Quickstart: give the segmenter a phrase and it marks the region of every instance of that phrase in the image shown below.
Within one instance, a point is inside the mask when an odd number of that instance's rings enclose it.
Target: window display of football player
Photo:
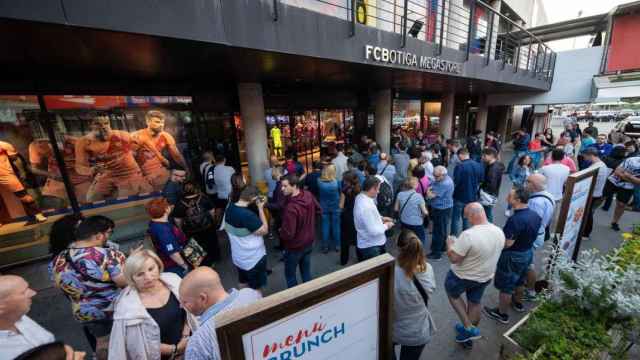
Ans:
[[[92,132],[76,140],[75,153],[76,158],[75,167],[78,174],[88,176],[93,176],[93,181],[88,190],[86,198],[88,202],[132,196],[152,192],[152,187],[144,177],[140,168],[134,157],[134,153],[140,146],[127,131],[111,129],[110,117],[106,115],[97,115],[92,119],[91,124]]]
[[[58,163],[56,160],[52,145],[48,139],[36,139],[30,143],[28,150],[32,173],[41,176],[46,177],[46,181],[44,185],[41,189],[41,193],[44,198],[41,204],[44,208],[60,208],[68,206],[68,201],[66,189],[63,182]],[[64,159],[64,165],[74,189],[75,195],[80,203],[86,203],[86,195],[92,180],[92,176],[80,175],[75,168],[75,149],[77,137],[65,134],[64,129],[58,128],[56,132],[57,145]]]
[[[130,134],[139,146],[135,156],[144,176],[153,187],[154,191],[161,191],[166,182],[168,181],[170,173],[169,168],[169,160],[164,157],[163,152],[165,150],[174,162],[180,167],[184,169],[189,168],[184,158],[178,149],[174,137],[169,133],[164,130],[166,116],[162,111],[152,110],[146,113],[145,117],[147,128],[141,129]]]
[[[14,194],[20,201],[24,208],[27,215],[30,219],[27,224],[46,221],[47,218],[43,215],[34,198],[29,194],[17,175],[12,165],[12,162],[18,161],[19,155],[15,147],[8,142],[0,141],[0,189]],[[26,164],[22,164],[22,166],[26,166]]]

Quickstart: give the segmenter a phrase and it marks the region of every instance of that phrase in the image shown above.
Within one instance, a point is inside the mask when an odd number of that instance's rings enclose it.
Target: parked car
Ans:
[[[620,120],[628,118],[627,117],[636,115],[636,114],[633,110],[629,109],[623,109],[618,113],[618,117],[616,117]]]
[[[592,114],[588,111],[577,111],[575,115],[577,121],[584,121],[589,120],[592,118]]]
[[[595,120],[600,121],[610,121],[616,118],[616,112],[607,110],[602,110],[604,111],[598,111],[594,116]]]
[[[630,116],[623,120],[619,121],[616,125],[611,131],[609,135],[609,140],[614,144],[618,143],[628,137],[629,138],[637,139],[640,138],[640,116]]]

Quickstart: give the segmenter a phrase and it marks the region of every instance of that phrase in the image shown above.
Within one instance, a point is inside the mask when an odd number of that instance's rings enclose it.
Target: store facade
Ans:
[[[29,224],[23,206],[9,187],[1,187],[0,250],[4,265],[46,255],[47,233],[53,220],[66,213],[105,214],[120,224],[142,224],[119,238],[138,236],[147,219],[142,206],[149,197],[158,196],[171,170],[183,168],[196,175],[205,150],[225,155],[229,163],[253,182],[262,180],[271,156],[283,157],[290,148],[307,168],[338,144],[350,144],[365,134],[376,139],[387,151],[394,126],[431,135],[462,136],[475,127],[487,127],[486,111],[482,119],[482,97],[494,91],[546,91],[552,82],[553,54],[544,50],[506,47],[495,26],[502,18],[483,2],[426,2],[420,6],[386,8],[374,1],[356,2],[358,12],[350,8],[352,1],[188,1],[148,8],[137,2],[116,1],[117,6],[66,0],[63,6],[28,0],[20,7],[0,6],[0,39],[13,51],[0,55],[4,81],[0,88],[0,139],[11,154],[11,165],[5,170],[14,174],[49,218],[44,224]],[[411,26],[419,23],[415,13],[427,17],[414,35],[408,34]],[[466,26],[453,26],[455,21],[467,21]],[[140,18],[155,19],[150,22],[139,22]]]

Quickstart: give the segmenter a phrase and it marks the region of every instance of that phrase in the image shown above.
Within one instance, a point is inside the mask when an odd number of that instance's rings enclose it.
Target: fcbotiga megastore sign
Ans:
[[[421,69],[453,74],[458,74],[462,73],[463,64],[435,57],[414,54],[408,51],[390,49],[378,46],[369,45],[365,45],[365,59],[392,65],[402,65]]]

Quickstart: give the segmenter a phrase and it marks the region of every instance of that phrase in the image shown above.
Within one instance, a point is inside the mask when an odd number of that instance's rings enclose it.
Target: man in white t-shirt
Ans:
[[[354,221],[357,234],[357,246],[356,251],[359,262],[383,254],[385,251],[386,237],[385,232],[393,226],[393,219],[381,216],[377,208],[375,201],[379,191],[381,180],[374,176],[369,176],[365,179],[362,190],[355,200],[354,211]]]
[[[561,162],[564,157],[564,152],[560,149],[554,149],[551,155],[552,163],[542,167],[540,171],[547,179],[547,190],[554,198],[557,204],[563,197],[563,193],[565,184],[570,173],[570,169],[565,165],[564,166]]]
[[[10,275],[0,276],[0,360],[10,360],[27,351],[35,347],[55,341],[54,336],[49,332],[40,326],[26,315],[29,311],[32,303],[32,298],[36,293],[25,280],[18,276]]]
[[[456,342],[462,343],[467,347],[472,345],[471,341],[480,338],[480,333],[477,327],[480,320],[481,306],[481,300],[486,287],[494,276],[498,260],[505,243],[505,236],[502,229],[488,222],[484,209],[480,203],[474,202],[467,205],[464,209],[464,215],[468,220],[472,227],[462,232],[458,238],[451,236],[447,239],[447,254],[452,264],[445,281],[445,289],[451,304],[461,321],[456,327],[457,333]],[[466,303],[460,296],[466,292]]]
[[[195,269],[184,278],[180,285],[180,301],[182,306],[191,313],[198,316],[199,326],[189,339],[185,355],[186,359],[197,360],[217,360],[221,358],[216,332],[216,322],[220,315],[230,310],[247,306],[263,298],[259,292],[248,288],[238,290],[232,289],[227,292],[222,285],[219,275],[211,268],[204,266]]]
[[[235,175],[235,169],[232,167],[226,165],[226,160],[224,156],[219,154],[215,158],[216,162],[214,172],[214,178],[217,196],[217,200],[215,205],[217,209],[224,209],[228,202],[230,194],[232,190],[231,178],[234,173]]]

